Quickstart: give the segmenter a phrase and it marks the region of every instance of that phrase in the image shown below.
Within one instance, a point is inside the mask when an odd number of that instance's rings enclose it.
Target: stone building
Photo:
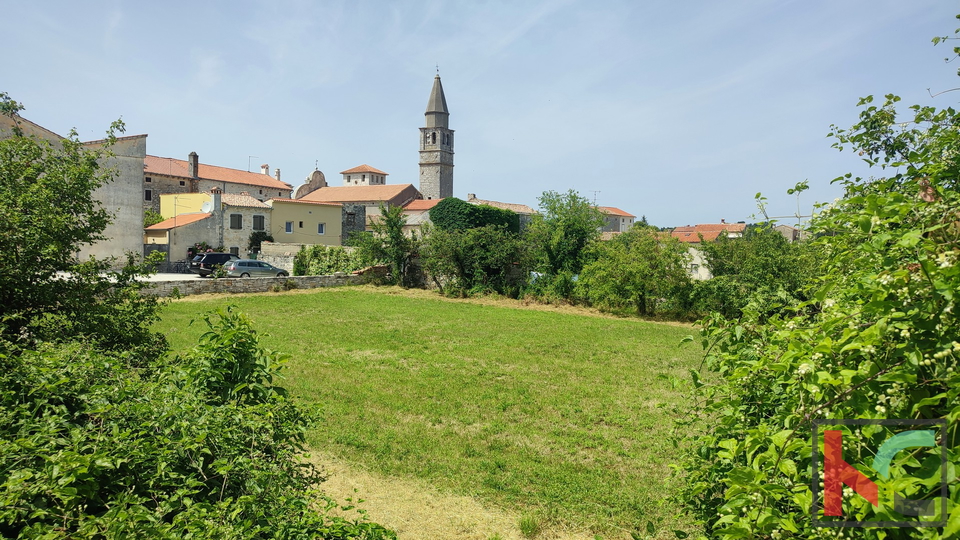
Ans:
[[[105,239],[90,245],[81,246],[78,255],[81,260],[93,257],[102,258],[116,257],[122,264],[127,253],[141,254],[143,249],[142,238],[143,216],[141,187],[143,180],[143,160],[145,155],[147,134],[117,138],[110,150],[113,155],[101,161],[99,166],[116,171],[113,180],[92,192],[92,197],[112,214],[112,220],[103,231]],[[11,118],[0,114],[0,140],[12,136],[15,122],[25,136],[46,140],[56,147],[64,138],[54,132],[18,116]],[[99,140],[83,143],[85,147],[92,149],[101,147],[105,141]]]
[[[292,186],[280,180],[280,169],[275,170],[275,176],[271,176],[269,165],[262,165],[260,173],[257,173],[200,163],[196,152],[191,152],[186,160],[146,155],[143,161],[143,174],[142,203],[144,210],[149,209],[160,212],[160,194],[205,193],[216,187],[226,194],[239,194],[245,192],[256,199],[262,201],[275,197],[290,198],[293,190]]]
[[[183,241],[175,247],[171,244],[170,259],[174,261],[182,259],[187,253],[180,248],[203,241],[214,247],[221,246],[227,251],[242,256],[246,256],[250,237],[253,232],[266,232],[271,230],[271,206],[244,192],[239,194],[223,193],[218,187],[206,193],[165,194],[161,196],[160,214],[170,222],[165,225],[177,228],[181,226],[181,222],[169,221],[172,217],[209,214],[212,218],[201,227],[212,227],[213,235],[208,234],[204,228],[203,236],[192,240],[186,231],[177,231]],[[143,242],[148,243],[163,243],[148,235]],[[151,230],[159,230],[151,227],[146,229],[147,233]]]
[[[343,177],[343,186],[372,185],[384,185],[386,177],[389,174],[365,164],[340,172]]]
[[[636,216],[633,215],[616,207],[599,206],[595,207],[603,214],[604,224],[601,229],[602,232],[615,232],[620,233],[628,231],[634,224]]]
[[[453,196],[453,181],[454,131],[449,128],[449,114],[439,74],[435,79],[425,112],[426,126],[420,129],[420,177],[419,181],[420,191],[425,199],[440,199]]]

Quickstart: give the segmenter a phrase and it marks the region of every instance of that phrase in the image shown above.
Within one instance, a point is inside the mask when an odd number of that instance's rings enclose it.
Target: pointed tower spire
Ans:
[[[434,82],[425,112],[426,120],[426,127],[437,127],[448,128],[448,120],[449,114],[439,74],[435,76]]]
[[[449,114],[439,74],[435,77],[425,114],[427,126],[420,128],[420,191],[426,199],[435,199],[453,196],[453,177],[454,133],[448,126]]]

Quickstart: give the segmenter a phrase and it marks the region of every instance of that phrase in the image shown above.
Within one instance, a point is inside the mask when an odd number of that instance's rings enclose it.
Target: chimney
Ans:
[[[275,171],[275,177],[278,182],[280,181],[281,177],[281,172],[279,168],[278,167]]]
[[[468,200],[467,198],[468,202],[470,200],[476,199],[476,195],[473,193],[469,193],[467,194]]]
[[[199,167],[198,158],[198,154],[195,152],[191,152],[188,156],[188,173],[191,178],[198,178],[198,165]]]
[[[261,174],[267,175],[271,174],[269,172],[269,165],[267,164],[262,164],[261,167]]]
[[[720,222],[722,223],[720,224],[725,224],[725,222],[726,224],[725,219],[721,218]]]
[[[211,195],[212,205],[212,214],[216,215],[216,214],[220,213],[222,205],[222,200],[221,196],[223,192],[219,187],[215,187],[210,190]]]

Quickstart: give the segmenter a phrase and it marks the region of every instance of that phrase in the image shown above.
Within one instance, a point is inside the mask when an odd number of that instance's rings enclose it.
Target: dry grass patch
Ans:
[[[498,537],[504,540],[525,540],[520,528],[522,515],[489,505],[475,498],[444,492],[417,479],[385,476],[332,456],[315,454],[311,460],[325,469],[329,476],[322,486],[324,493],[337,500],[344,501],[350,500],[364,510],[367,518],[396,531],[400,540],[429,540],[444,539],[487,540]],[[544,540],[592,540],[596,537],[590,533],[548,528],[541,531],[536,538]],[[339,513],[351,518],[360,517],[356,510]]]

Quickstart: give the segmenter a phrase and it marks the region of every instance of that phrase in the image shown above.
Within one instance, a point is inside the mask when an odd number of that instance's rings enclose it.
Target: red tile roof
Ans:
[[[343,171],[339,174],[369,173],[378,174],[386,176],[389,174],[384,172],[365,164]]]
[[[603,206],[597,206],[596,208],[602,213],[606,215],[613,215],[623,217],[632,217],[634,218],[637,217],[615,207]]]
[[[314,205],[333,206],[342,206],[342,203],[334,202],[330,202],[312,201],[301,199],[273,198],[268,201],[271,203],[278,202],[285,203],[308,204]]]
[[[248,194],[237,194],[221,193],[221,199],[224,204],[231,206],[240,207],[269,208],[269,206]]]
[[[444,199],[416,199],[411,201],[404,206],[404,210],[415,211],[424,211],[432,209],[438,203]]]
[[[505,203],[496,201],[479,199],[474,197],[467,200],[470,204],[486,205],[515,212],[519,214],[533,215],[537,213],[534,209],[526,205],[511,203]]]
[[[210,213],[193,213],[191,214],[182,214],[153,225],[146,228],[146,230],[167,230],[197,222],[212,216]]]
[[[391,205],[402,205],[421,196],[412,184],[391,184],[385,185],[322,187],[297,200],[320,202],[332,202],[351,203],[383,201]]]
[[[747,224],[740,223],[700,224],[693,226],[676,227],[670,235],[685,243],[699,243],[701,235],[704,241],[714,241],[724,232],[729,234],[734,233],[742,234],[745,230]]]
[[[276,180],[273,176],[200,163],[198,163],[198,175],[200,179],[210,180],[249,185],[273,189],[292,190],[292,185]],[[144,174],[166,175],[181,178],[190,178],[188,161],[172,158],[168,158],[146,155],[144,162]]]

